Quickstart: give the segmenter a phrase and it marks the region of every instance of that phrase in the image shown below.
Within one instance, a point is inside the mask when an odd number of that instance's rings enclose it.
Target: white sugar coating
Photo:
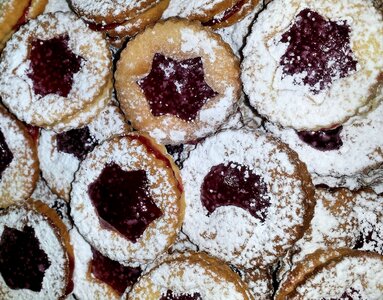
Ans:
[[[233,51],[239,58],[241,55],[241,50],[245,43],[245,39],[248,34],[250,30],[251,25],[258,14],[263,8],[263,1],[259,1],[259,2],[253,9],[245,18],[238,22],[230,26],[221,28],[214,31],[219,34],[225,42],[229,44],[233,50]]]
[[[298,129],[314,129],[327,128],[343,122],[350,117],[358,113],[368,110],[375,95],[380,93],[382,86],[381,78],[383,66],[381,58],[383,54],[383,39],[379,38],[383,35],[383,25],[382,16],[372,5],[372,1],[356,0],[344,0],[334,3],[323,0],[313,2],[308,0],[290,0],[286,1],[278,0],[270,3],[267,8],[258,17],[252,28],[252,32],[247,39],[247,43],[243,51],[244,59],[242,66],[242,77],[245,93],[250,97],[250,102],[259,112],[270,120],[286,127],[292,127]],[[294,21],[297,14],[306,7],[318,13],[326,19],[337,21],[346,20],[350,28],[350,46],[358,62],[357,71],[343,78],[334,80],[330,87],[316,94],[307,91],[305,85],[292,84],[287,76],[281,79],[279,61],[287,45],[280,42],[282,34],[287,31]]]
[[[71,243],[73,247],[74,251],[75,261],[75,266],[73,275],[74,287],[73,293],[77,297],[82,300],[104,299],[108,299],[115,300],[120,299],[110,286],[94,277],[90,270],[90,263],[93,257],[91,247],[83,238],[78,232],[76,228],[73,228],[70,232]]]
[[[268,300],[272,299],[272,297],[274,290],[272,284],[272,279],[268,270],[262,269],[244,270],[235,268],[235,272],[239,274],[242,280],[247,284],[250,291],[255,300]]]
[[[25,128],[12,116],[2,107],[0,107],[0,131],[4,137],[5,142],[13,157],[9,165],[4,170],[1,175],[0,182],[0,206],[4,207],[12,203],[19,203],[29,197],[33,191],[36,181],[38,164],[35,146],[31,141]],[[0,145],[0,152],[6,151]]]
[[[214,136],[207,138],[191,152],[181,171],[186,197],[186,210],[183,230],[200,249],[235,265],[247,268],[251,268],[260,264],[269,264],[275,261],[277,257],[287,250],[297,238],[305,220],[307,211],[307,205],[312,200],[306,199],[307,195],[302,184],[310,188],[310,183],[301,181],[302,177],[297,176],[298,168],[298,161],[292,161],[288,150],[268,136],[245,130],[230,130],[219,133]],[[266,185],[271,206],[266,210],[266,218],[263,223],[245,210],[235,206],[219,206],[209,217],[207,209],[201,204],[201,187],[205,177],[213,166],[231,162],[237,163],[248,167],[256,174],[260,176]]]
[[[70,11],[70,9],[67,1],[65,0],[48,0],[48,2],[46,6],[45,5],[44,13],[55,12],[60,11],[64,12],[66,11]]]
[[[231,299],[229,300],[250,299],[238,287],[238,282],[227,280],[221,273],[217,272],[216,266],[209,268],[206,262],[188,259],[188,254],[184,254],[185,258],[180,257],[173,260],[163,262],[158,266],[152,269],[148,273],[141,277],[136,285],[129,295],[129,299],[140,300],[144,300],[148,299],[148,295],[158,298],[166,294],[168,290],[172,291],[174,295],[187,294],[192,295],[195,293],[199,293],[202,299],[210,300]]]
[[[40,292],[35,292],[28,289],[10,289],[5,282],[0,273],[0,293],[3,299],[27,300],[34,299],[58,299],[63,296],[67,281],[68,256],[64,250],[62,242],[59,238],[57,232],[52,228],[51,223],[46,217],[34,211],[19,207],[14,207],[6,211],[7,213],[2,212],[0,216],[0,237],[3,233],[5,226],[22,231],[26,225],[33,228],[41,249],[47,255],[50,265],[45,272],[42,283],[42,288]]]
[[[212,17],[210,11],[214,10],[216,6],[220,4],[226,0],[195,0],[191,1],[185,0],[170,0],[169,6],[164,12],[162,18],[176,17],[187,18],[193,16],[197,16],[204,18],[208,17]]]
[[[359,236],[360,229],[357,220],[357,215],[354,211],[357,195],[345,190],[332,192],[318,187],[315,194],[316,204],[313,217],[309,227],[302,238],[295,245],[300,251],[293,256],[293,262],[300,261],[305,256],[319,249],[348,247],[350,248],[354,247],[356,241]],[[347,194],[344,197],[342,193]]]
[[[20,119],[26,122],[41,126],[51,126],[75,114],[95,102],[104,91],[110,80],[111,56],[106,42],[101,33],[90,30],[81,19],[79,19],[72,13],[57,12],[53,14],[40,15],[37,19],[30,21],[16,32],[8,43],[2,55],[0,63],[0,95],[5,105]],[[63,97],[55,94],[49,94],[43,97],[34,93],[32,80],[27,75],[30,70],[30,61],[29,57],[30,41],[37,39],[46,40],[65,35],[69,36],[68,47],[75,55],[82,57],[80,70],[74,74],[72,87],[67,97]]]
[[[67,201],[69,201],[69,195],[72,181],[74,180],[74,174],[79,169],[80,159],[73,154],[59,151],[57,147],[57,134],[53,131],[42,130],[41,135],[39,139],[38,152],[40,162],[40,166],[44,178],[53,191],[57,193]],[[129,131],[129,127],[126,122],[122,113],[119,108],[113,105],[109,105],[87,126],[92,139],[90,143],[96,140],[98,144],[113,136],[125,133]]]
[[[354,210],[358,223],[358,228],[364,237],[370,237],[371,241],[364,240],[361,250],[372,251],[377,253],[383,256],[383,197],[367,191],[362,191],[358,194]]]
[[[39,200],[50,207],[56,211],[59,216],[61,220],[68,229],[72,228],[73,226],[72,222],[69,217],[68,206],[66,201],[60,198],[53,193],[52,192],[43,178],[40,177],[37,182],[36,187],[31,196],[32,199]]]
[[[124,138],[114,138],[95,148],[81,164],[72,187],[71,196],[71,214],[75,224],[84,238],[104,255],[123,264],[135,266],[141,264],[145,264],[155,259],[157,255],[165,251],[178,233],[182,214],[181,200],[175,191],[179,188],[174,186],[173,171],[165,166],[153,167],[154,154],[149,153],[145,145],[134,138],[135,133]],[[88,186],[97,180],[105,166],[110,163],[114,163],[120,166],[124,171],[145,170],[148,180],[149,192],[155,204],[161,211],[163,215],[150,223],[136,243],[130,241],[115,231],[107,229],[101,226],[98,214],[88,194]]]
[[[297,288],[297,296],[290,299],[338,299],[347,291],[351,288],[360,292],[361,299],[378,300],[383,298],[383,258],[376,256],[371,257],[367,256],[349,257],[342,258],[339,262],[335,262],[319,272],[314,273],[305,283]]]
[[[265,128],[286,143],[297,152],[301,160],[306,163],[307,167],[313,178],[314,184],[318,184],[323,183],[331,187],[342,186],[352,189],[357,189],[363,186],[372,186],[373,188],[383,183],[383,170],[381,166],[383,162],[383,137],[381,133],[383,129],[383,103],[380,103],[378,107],[368,113],[353,117],[347,122],[342,124],[343,128],[340,133],[340,138],[343,143],[339,150],[323,151],[315,149],[304,142],[299,138],[295,130],[287,128],[283,129],[276,125],[270,123],[266,123]]]

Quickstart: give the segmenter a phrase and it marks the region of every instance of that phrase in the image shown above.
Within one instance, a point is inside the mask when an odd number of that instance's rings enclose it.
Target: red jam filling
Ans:
[[[56,135],[57,148],[59,152],[64,152],[70,154],[72,154],[80,160],[83,160],[87,154],[93,150],[96,145],[98,145],[98,141],[91,135],[88,126],[78,129],[73,129]]]
[[[91,263],[91,273],[98,279],[104,282],[110,286],[115,290],[121,295],[122,295],[128,286],[132,286],[135,282],[136,283],[141,273],[141,269],[138,267],[136,268],[123,266],[117,262],[110,259],[104,256],[99,252],[93,248],[92,249],[93,257]]]
[[[253,172],[249,167],[234,162],[224,163],[212,167],[209,172],[205,177],[201,187],[201,202],[211,215],[218,207],[232,205],[239,207],[247,211],[254,217],[264,222],[267,216],[267,210],[270,205],[270,199],[267,193],[267,187],[262,178]]]
[[[343,144],[341,139],[340,134],[344,126],[340,126],[333,129],[326,130],[310,131],[305,131],[297,132],[299,138],[313,148],[322,151],[327,151],[336,150],[340,149]]]
[[[167,293],[162,295],[160,299],[161,300],[202,300],[202,298],[200,294],[198,293],[188,294],[180,293],[174,294],[173,291],[169,290],[167,290]]]
[[[102,225],[109,229],[116,230],[135,244],[150,223],[162,216],[162,212],[155,204],[150,194],[149,189],[147,176],[145,170],[126,171],[122,170],[119,165],[112,163],[105,166],[98,178],[88,187],[88,194],[100,217]]]
[[[188,121],[193,121],[196,117],[198,112],[207,101],[218,94],[205,82],[204,75],[203,60],[199,57],[178,61],[158,53],[153,56],[152,68],[149,74],[136,82],[141,87],[148,102],[153,116],[161,116],[167,114],[174,115],[183,120]]]
[[[27,21],[28,14],[30,9],[32,0],[30,0],[27,7],[25,8],[23,13],[22,15],[17,22],[13,27],[13,28],[11,29],[16,30],[21,26],[24,25]]]
[[[213,26],[217,24],[219,24],[225,21],[241,10],[245,3],[245,0],[239,0],[230,8],[224,11],[223,15],[220,17],[216,17],[206,22],[202,23],[204,27],[205,26]]]
[[[280,60],[280,64],[283,69],[283,73],[282,78],[287,75],[294,75],[299,74],[304,75],[301,82],[295,82],[295,84],[302,84],[309,85],[312,92],[316,94],[330,86],[334,80],[346,77],[354,71],[356,71],[357,62],[350,47],[350,27],[346,21],[333,21],[327,20],[317,13],[308,9],[303,9],[297,16],[293,25],[287,32],[282,35],[281,42],[289,44],[285,53]]]
[[[22,231],[5,226],[4,230],[1,237],[0,246],[0,272],[6,284],[12,289],[28,289],[37,292],[41,291],[45,271],[49,268],[50,263],[46,253],[41,248],[38,240],[32,227],[27,226],[26,225]]]
[[[1,130],[0,131],[0,181],[2,177],[2,174],[12,161],[14,156],[13,155],[8,146],[5,140],[5,138]]]
[[[80,69],[83,58],[74,54],[70,48],[68,47],[69,37],[65,35],[48,40],[42,40],[38,39],[32,41],[29,56],[31,62],[28,76],[33,82],[34,93],[43,96],[50,94],[56,94],[60,96],[66,97],[69,93],[72,87],[73,81],[73,75],[79,71]]]

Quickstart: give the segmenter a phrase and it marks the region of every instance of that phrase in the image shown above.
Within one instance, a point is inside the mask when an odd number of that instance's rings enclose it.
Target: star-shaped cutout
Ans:
[[[3,134],[0,129],[0,181],[2,177],[2,174],[4,171],[9,165],[13,159],[13,155],[8,146],[5,140],[5,138]]]
[[[254,217],[264,222],[267,215],[267,210],[270,205],[270,200],[267,194],[267,187],[262,178],[247,167],[234,162],[230,162],[226,164],[220,164],[212,167],[209,172],[205,177],[201,187],[201,202],[211,215],[218,207],[231,205],[239,207],[246,210]]]
[[[88,193],[90,198],[98,213],[99,217],[103,220],[102,224],[119,232],[135,244],[150,223],[162,215],[161,211],[154,202],[149,192],[148,180],[145,170],[126,171],[122,170],[120,166],[114,163],[105,166],[98,178],[88,186]]]
[[[31,47],[29,55],[30,65],[30,69],[27,75],[32,80],[33,84],[34,92],[39,95],[44,96],[48,94],[56,94],[60,96],[67,97],[72,87],[73,81],[73,75],[79,71],[80,69],[83,58],[74,54],[68,45],[69,37],[65,35],[48,40],[42,40],[38,39],[31,42]]]
[[[91,135],[88,126],[82,128],[70,130],[56,135],[57,148],[59,152],[63,152],[67,153],[72,154],[80,160],[83,160],[88,153],[93,150],[96,145],[98,145],[98,141]]]
[[[350,28],[346,21],[333,21],[327,20],[316,12],[304,8],[296,17],[295,22],[288,31],[283,34],[280,42],[285,43],[289,43],[287,49],[280,59],[280,64],[282,67],[282,78],[288,75],[298,75],[293,83],[298,84],[310,85],[310,90],[317,95],[321,90],[328,88],[334,80],[345,77],[356,71],[357,63],[350,46]]]
[[[219,94],[213,90],[205,81],[203,63],[201,58],[199,57],[178,61],[169,57],[156,53],[153,58],[152,67],[150,73],[145,77],[136,82],[141,88],[150,106],[151,111],[154,116],[161,116],[167,114],[172,114],[185,121],[193,121],[204,104],[211,98]]]
[[[51,263],[50,263],[46,253],[40,248],[40,244],[36,236],[33,228],[28,226],[24,227],[23,231],[5,226],[4,230],[1,237],[0,246],[0,272],[8,287],[12,289],[27,289],[38,292],[42,289],[42,284],[45,272],[49,267]]]

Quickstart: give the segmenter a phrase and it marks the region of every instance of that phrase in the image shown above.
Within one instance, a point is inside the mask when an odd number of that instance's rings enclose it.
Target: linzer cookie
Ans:
[[[0,63],[0,95],[5,105],[21,120],[36,126],[63,131],[72,127],[72,119],[77,120],[81,118],[80,126],[87,123],[104,108],[111,96],[112,87],[111,56],[106,42],[101,34],[92,31],[79,19],[70,13],[56,12],[58,13],[42,15],[22,26],[18,32],[14,34],[4,50]]]
[[[245,93],[249,96],[250,102],[258,111],[268,119],[285,127],[292,127],[299,130],[312,130],[331,129],[343,123],[352,116],[367,111],[380,100],[377,96],[382,93],[383,79],[383,62],[381,58],[383,54],[383,26],[382,15],[372,6],[372,1],[356,0],[343,0],[335,3],[323,0],[318,1],[294,0],[285,1],[277,0],[271,2],[265,10],[259,15],[246,42],[242,67],[242,77]]]
[[[137,265],[147,263],[155,259],[157,255],[167,250],[174,241],[183,221],[184,213],[184,198],[182,184],[176,166],[166,151],[165,147],[158,144],[149,136],[138,133],[132,133],[122,137],[116,137],[103,143],[92,151],[81,164],[72,185],[71,198],[71,215],[79,231],[90,244],[102,254],[125,265]]]
[[[230,130],[215,135],[206,139],[193,150],[185,162],[181,173],[185,188],[186,208],[183,230],[199,249],[230,263],[247,269],[272,264],[292,246],[302,235],[312,217],[313,205],[313,189],[310,178],[304,164],[300,162],[296,154],[285,145],[265,135],[245,130]]]
[[[119,108],[110,104],[90,123],[84,127],[73,129],[60,133],[56,133],[53,131],[42,130],[39,141],[38,152],[41,170],[44,178],[50,187],[59,197],[69,201],[69,195],[72,181],[74,180],[74,175],[78,168],[80,163],[93,148],[107,139],[115,135],[126,133],[131,130]]]
[[[201,21],[204,26],[208,26],[215,28],[227,27],[239,21],[249,14],[255,6],[262,2],[258,0],[221,0],[199,1],[175,0],[171,0],[169,6],[164,13],[163,18],[173,17],[177,16],[191,20],[196,20]]]
[[[14,31],[29,20],[35,18],[42,13],[48,0],[5,0],[0,2],[0,52],[4,47],[6,42],[10,38]]]
[[[288,274],[286,279],[277,292],[275,300],[298,299],[323,299],[327,300],[334,299],[382,299],[383,295],[383,256],[376,254],[342,248],[335,250],[318,251],[311,255],[301,262]]]
[[[306,163],[307,167],[313,178],[315,184],[325,184],[331,187],[343,186],[352,189],[357,189],[364,186],[370,186],[379,193],[383,191],[383,171],[382,167],[383,159],[383,138],[380,133],[383,131],[383,104],[379,103],[377,107],[368,113],[353,117],[345,123],[332,128],[315,131],[298,131],[291,129],[282,127],[269,123],[265,124],[266,129],[285,142],[294,150],[297,152],[301,160]]]
[[[4,107],[0,105],[0,207],[3,208],[15,203],[20,203],[28,198],[32,193],[35,187],[38,177],[38,164],[36,144],[28,132],[26,127],[9,113]]]
[[[144,275],[139,280],[128,295],[128,299],[135,300],[158,299],[162,300],[179,299],[189,299],[193,300],[212,299],[236,299],[241,300],[254,299],[251,295],[246,284],[241,280],[239,276],[235,273],[226,265],[218,260],[214,259],[203,253],[191,253],[178,254],[168,257],[162,259]]]
[[[136,282],[142,271],[140,267],[130,267],[124,266],[104,256],[94,248],[88,244],[74,227],[70,232],[71,242],[74,248],[75,262],[74,274],[73,278],[74,284],[74,288],[73,292],[78,299],[109,299],[114,300],[121,299],[122,294]]]
[[[69,236],[64,225],[54,211],[40,202],[30,202],[27,206],[21,207],[13,206],[0,212],[0,294],[2,299],[61,299],[72,291],[73,251],[69,241]]]
[[[220,37],[209,30],[204,29],[200,24],[176,19],[171,19],[164,22],[157,23],[154,27],[146,29],[143,33],[136,36],[124,50],[118,63],[115,76],[116,80],[117,97],[126,116],[131,121],[134,128],[145,131],[158,140],[165,144],[178,144],[198,139],[214,132],[235,110],[240,90],[238,62],[228,45],[223,42]]]

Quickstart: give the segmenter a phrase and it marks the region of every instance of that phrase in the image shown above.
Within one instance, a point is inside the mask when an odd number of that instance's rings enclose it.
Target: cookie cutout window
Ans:
[[[342,147],[343,143],[340,134],[344,126],[340,126],[333,129],[313,131],[303,131],[297,132],[299,138],[304,142],[315,149],[322,151],[338,150]]]
[[[31,42],[31,47],[29,55],[30,62],[30,69],[27,76],[33,81],[33,88],[35,93],[41,96],[45,96],[49,94],[56,94],[63,97],[67,97],[72,87],[73,81],[73,75],[80,70],[83,58],[73,53],[68,45],[69,41],[68,35],[64,35],[47,40],[36,39]]]
[[[257,175],[248,167],[234,162],[225,164],[223,163],[212,167],[209,172],[205,177],[201,189],[201,200],[204,206],[208,211],[210,216],[219,206],[233,205],[245,209],[254,217],[264,222],[267,215],[267,209],[270,205],[270,199],[267,192],[267,187],[261,176]]]
[[[145,77],[136,82],[141,87],[150,106],[151,111],[154,116],[161,116],[167,114],[171,114],[176,116],[185,121],[192,121],[196,118],[199,111],[208,100],[218,95],[205,81],[203,63],[201,57],[192,58],[178,61],[157,52],[153,58],[152,67],[150,73]]]
[[[283,34],[280,42],[288,44],[286,51],[279,60],[282,67],[282,79],[289,75],[294,77],[294,84],[301,85],[309,85],[312,93],[317,94],[321,91],[331,86],[332,82],[337,79],[346,77],[356,71],[358,62],[357,62],[350,46],[350,27],[346,21],[333,21],[327,20],[319,14],[309,9],[304,9],[295,17],[295,22],[288,31]]]
[[[104,227],[111,227],[116,230],[134,243],[139,239],[149,224],[158,218],[163,215],[161,211],[154,202],[150,194],[148,184],[148,179],[145,170],[126,171],[122,170],[120,166],[114,163],[105,166],[98,178],[88,186],[88,194],[99,215],[100,219],[104,221]]]

